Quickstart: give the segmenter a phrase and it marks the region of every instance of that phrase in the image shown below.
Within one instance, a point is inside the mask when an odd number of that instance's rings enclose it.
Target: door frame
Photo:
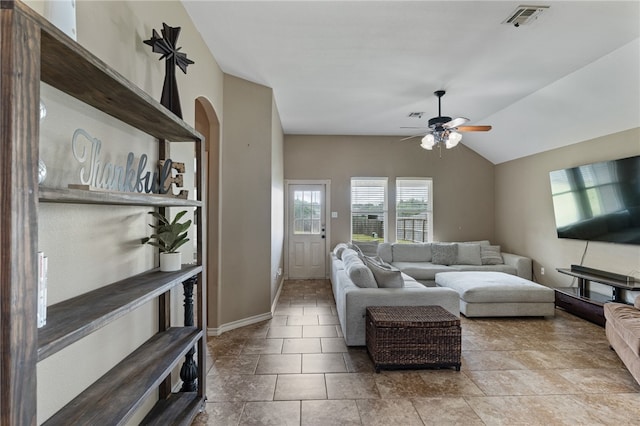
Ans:
[[[289,241],[290,225],[289,221],[290,213],[289,209],[290,185],[324,185],[325,193],[325,257],[325,278],[328,278],[329,265],[328,256],[330,251],[331,231],[331,208],[330,204],[331,186],[331,179],[317,180],[294,180],[284,179],[284,196],[285,224],[284,247],[284,279],[289,279]]]

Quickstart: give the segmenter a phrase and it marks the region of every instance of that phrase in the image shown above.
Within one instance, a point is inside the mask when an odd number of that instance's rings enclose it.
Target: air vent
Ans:
[[[409,118],[422,118],[424,112],[410,112],[408,115]]]
[[[530,24],[534,21],[539,17],[541,13],[548,9],[551,6],[532,6],[520,5],[511,13],[507,19],[501,23],[504,24],[513,25],[517,27],[524,25]]]

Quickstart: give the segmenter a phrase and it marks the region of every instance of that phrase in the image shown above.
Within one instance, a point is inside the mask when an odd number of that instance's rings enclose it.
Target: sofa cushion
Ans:
[[[431,243],[403,244],[396,243],[392,245],[393,261],[406,262],[429,262],[432,260]]]
[[[340,243],[336,245],[333,251],[337,258],[341,260],[342,259],[342,255],[344,251],[344,250],[348,248],[348,245],[345,243]]]
[[[480,246],[481,262],[482,265],[494,265],[505,264],[500,251],[502,249],[499,245],[491,245],[487,246]]]
[[[382,243],[378,245],[377,254],[384,262],[391,263],[393,260],[392,244],[390,243]]]
[[[604,314],[608,327],[613,327],[624,341],[635,354],[636,356],[640,356],[640,311],[634,307],[629,305],[618,303],[604,303]]]
[[[393,262],[392,265],[400,270],[404,273],[412,277],[417,280],[425,280],[434,281],[436,273],[443,272],[457,271],[458,270],[457,266],[455,267],[443,265],[424,262]]]
[[[432,263],[436,264],[445,265],[450,265],[455,264],[457,256],[457,243],[434,243],[431,245],[432,259]]]
[[[358,255],[353,255],[347,254],[343,259],[344,267],[347,274],[353,283],[357,286],[363,288],[377,288],[377,284],[372,272],[363,262]]]
[[[379,288],[403,288],[404,281],[400,270],[380,260],[382,259],[365,256],[363,259],[365,264],[371,271]]]
[[[482,246],[487,246],[491,245],[490,241],[488,240],[480,240],[476,241],[467,241],[463,243],[472,244],[478,244]]]
[[[481,254],[481,248],[480,244],[470,243],[457,243],[457,251],[456,264],[461,265],[482,265]]]

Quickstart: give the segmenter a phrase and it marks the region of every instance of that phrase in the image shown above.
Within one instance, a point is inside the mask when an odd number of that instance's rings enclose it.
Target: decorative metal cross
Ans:
[[[166,59],[165,68],[165,76],[161,100],[161,104],[167,108],[182,119],[182,115],[175,73],[175,66],[178,66],[186,75],[186,69],[189,64],[194,64],[194,61],[187,59],[187,54],[178,51],[182,48],[175,46],[181,29],[180,27],[171,27],[163,23],[162,36],[161,38],[154,28],[151,39],[142,41],[146,44],[152,46],[152,52],[162,54],[159,60]]]

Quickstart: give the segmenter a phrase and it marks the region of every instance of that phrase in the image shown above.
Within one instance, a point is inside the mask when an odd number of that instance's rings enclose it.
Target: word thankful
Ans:
[[[169,159],[159,161],[158,171],[152,172],[146,171],[147,163],[147,155],[142,153],[136,165],[133,152],[129,152],[125,166],[119,166],[108,162],[104,163],[101,159],[100,154],[102,144],[101,140],[93,137],[84,129],[76,129],[72,138],[72,153],[74,157],[82,166],[80,170],[80,180],[82,185],[87,185],[92,188],[114,191],[165,194],[174,195],[170,191],[171,183],[181,188],[183,184],[184,163],[173,162]],[[186,191],[182,191],[177,196],[181,198],[186,198]],[[173,176],[172,170],[176,170],[176,176]]]

